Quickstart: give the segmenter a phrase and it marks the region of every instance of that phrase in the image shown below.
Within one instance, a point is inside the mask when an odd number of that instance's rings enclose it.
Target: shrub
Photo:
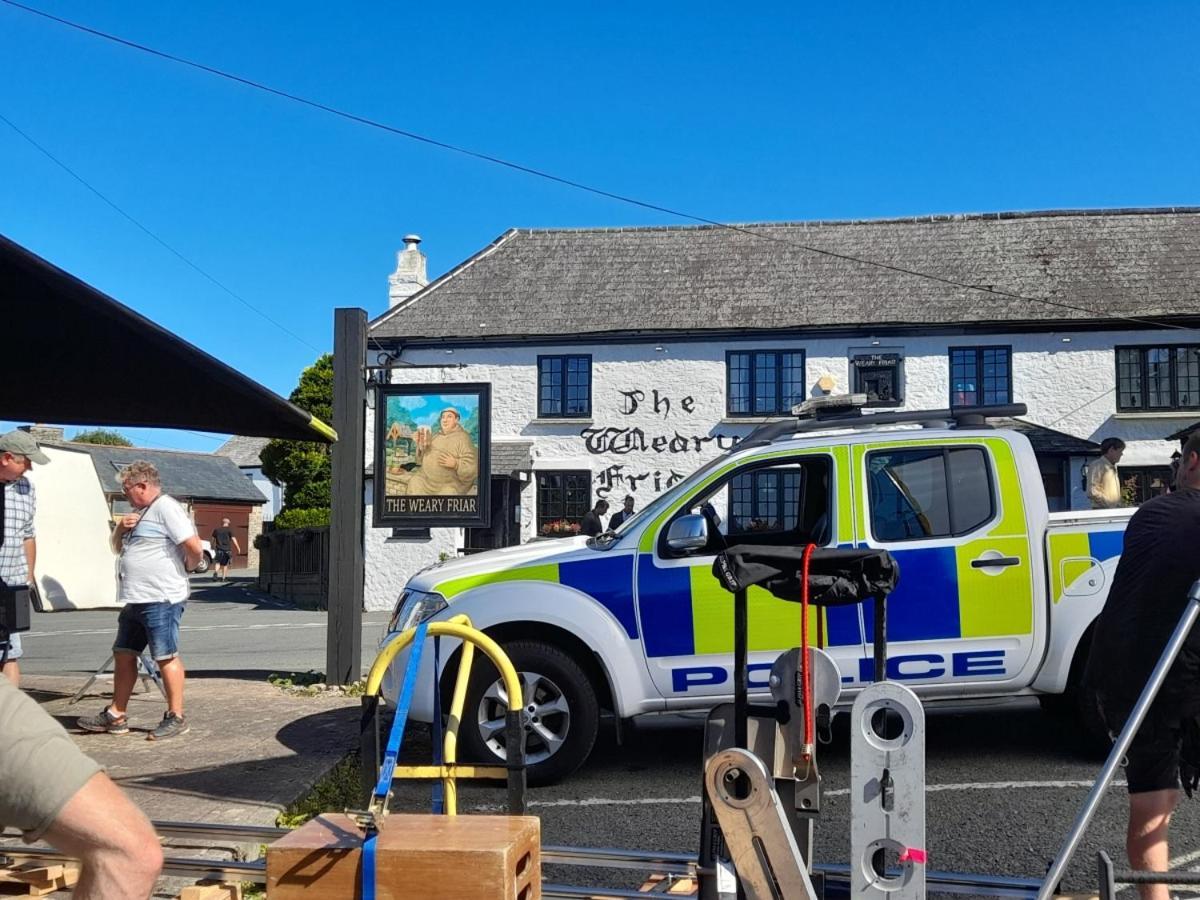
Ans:
[[[314,508],[312,509],[285,509],[278,514],[274,520],[275,530],[281,530],[311,527],[327,526],[330,522],[330,509]]]

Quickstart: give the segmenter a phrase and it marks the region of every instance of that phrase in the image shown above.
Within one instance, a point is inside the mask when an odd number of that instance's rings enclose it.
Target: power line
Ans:
[[[838,252],[761,233],[743,226],[733,225],[607,190],[526,165],[427,136],[337,108],[212,66],[182,57],[62,18],[12,0],[0,0],[10,6],[87,34],[312,108],[349,121],[556,183],[574,189],[645,209],[793,247],[807,252],[861,265],[868,265],[899,274],[926,279],[957,288],[1084,313],[1097,318],[1119,320],[1159,328],[1188,329],[1184,326],[1137,317],[1103,312],[1061,301],[1026,296],[994,287],[984,287],[929,273]]]
[[[0,119],[42,154],[81,184],[102,201],[145,234],[211,283],[265,320],[313,351],[319,353],[321,351],[238,294],[191,260],[128,213],[19,127],[1,112]]]

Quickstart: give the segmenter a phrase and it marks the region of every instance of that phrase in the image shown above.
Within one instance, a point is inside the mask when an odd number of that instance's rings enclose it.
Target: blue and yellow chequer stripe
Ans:
[[[483,585],[507,582],[534,582],[562,584],[591,597],[616,618],[631,640],[639,637],[633,597],[633,556],[627,553],[617,554],[599,554],[593,559],[572,560],[560,563],[538,564],[470,575],[437,583],[432,589],[448,600],[464,592]]]
[[[643,535],[638,566],[638,601],[647,656],[656,657],[728,653],[733,651],[733,597],[713,575],[709,565],[682,565],[666,567],[656,564],[653,541],[677,508],[664,512]],[[787,649],[800,643],[800,620],[798,602],[785,601],[758,587],[748,590],[748,643],[750,651]],[[853,546],[853,492],[848,447],[841,447],[804,449],[803,455],[832,455],[835,464],[834,525],[839,545]],[[821,610],[810,608],[809,630],[815,636],[819,617],[824,617],[826,646],[859,645],[862,639],[857,608],[850,606]],[[735,463],[711,473],[699,490],[727,475]],[[753,461],[797,456],[796,450],[762,454]]]
[[[1047,549],[1049,563],[1051,598],[1054,603],[1060,602],[1067,587],[1092,568],[1095,564],[1120,555],[1123,549],[1124,529],[1120,527],[1097,531],[1057,531],[1050,534]]]
[[[961,544],[890,550],[899,565],[900,577],[896,590],[888,597],[887,636],[889,641],[913,641],[1031,634],[1033,626],[1034,578],[1041,575],[1032,571],[1026,512],[1011,444],[1000,438],[964,437],[858,445],[854,447],[854,472],[863,472],[867,452],[923,446],[986,446],[993,457],[998,516],[983,535]],[[1022,558],[1024,564],[1006,569],[998,575],[987,575],[969,564],[987,549]],[[855,507],[856,526],[861,537],[868,535],[864,501]],[[874,641],[873,616],[865,618],[867,641]]]

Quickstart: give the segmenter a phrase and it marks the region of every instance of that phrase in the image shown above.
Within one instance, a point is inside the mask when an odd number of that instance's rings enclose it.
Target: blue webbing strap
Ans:
[[[413,695],[427,631],[428,623],[422,623],[416,629],[395,716],[380,769],[380,777],[371,799],[386,804]],[[362,900],[376,900],[376,845],[377,831],[371,829],[365,837],[362,848]]]
[[[439,685],[440,659],[440,637],[436,636],[433,638],[434,660],[434,674],[433,721],[431,725],[431,732],[434,765],[443,765],[443,738],[441,700]],[[439,779],[435,779],[432,788],[432,813],[439,815],[445,813],[444,790],[443,782]]]

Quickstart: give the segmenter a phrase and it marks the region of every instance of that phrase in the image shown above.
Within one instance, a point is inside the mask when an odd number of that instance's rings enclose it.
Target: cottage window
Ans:
[[[587,355],[538,356],[538,418],[573,417],[587,417],[591,415],[591,357]]]
[[[951,408],[1010,404],[1012,399],[1011,347],[1003,346],[950,348],[950,404]]]
[[[1200,344],[1176,345],[1116,347],[1117,391],[1117,409],[1121,411],[1160,411],[1200,409]]]
[[[805,399],[805,356],[803,351],[770,350],[766,351],[739,351],[727,353],[727,415],[734,416],[785,415]]]
[[[537,511],[536,530],[539,535],[559,535],[567,533],[563,526],[579,525],[583,517],[591,507],[591,472],[584,470],[555,470],[536,473],[537,495]]]

